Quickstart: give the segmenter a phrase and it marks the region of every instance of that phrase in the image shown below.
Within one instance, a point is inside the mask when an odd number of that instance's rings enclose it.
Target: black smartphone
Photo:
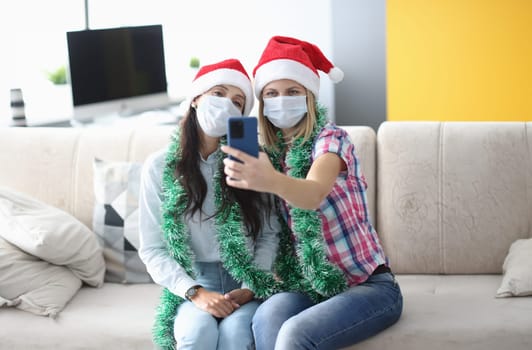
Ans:
[[[254,157],[258,157],[259,150],[258,141],[257,117],[245,117],[232,117],[228,119],[228,145],[234,148],[236,148]]]

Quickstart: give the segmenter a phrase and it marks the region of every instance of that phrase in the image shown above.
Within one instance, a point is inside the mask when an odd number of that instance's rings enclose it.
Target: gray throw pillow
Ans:
[[[98,235],[103,246],[106,265],[105,281],[123,283],[149,283],[153,282],[138,254],[139,242],[138,219],[138,200],[142,163],[113,162],[95,159],[93,164],[95,203],[93,218],[93,231]]]

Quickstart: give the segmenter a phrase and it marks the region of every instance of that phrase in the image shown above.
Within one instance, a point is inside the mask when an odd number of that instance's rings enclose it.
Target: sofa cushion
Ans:
[[[54,317],[60,312],[76,293],[82,284],[80,279],[67,267],[55,265],[24,252],[4,239],[0,237],[0,306],[12,306],[39,315]]]
[[[0,186],[0,236],[27,253],[43,260],[56,265],[68,267],[80,279],[91,286],[100,287],[103,283],[105,267],[102,251],[97,238],[92,231],[74,217],[66,212],[38,200],[28,195]]]
[[[495,298],[494,294],[501,280],[501,275],[396,275],[402,290],[404,299],[403,313],[398,322],[376,336],[349,348],[360,350],[398,349],[421,350],[427,349],[436,350],[445,350],[528,349],[532,349],[532,298]]]
[[[501,285],[497,292],[496,296],[499,297],[524,296],[532,295],[532,238],[530,239],[520,239],[515,241],[511,246],[503,265],[503,270],[504,274]]]
[[[93,221],[93,229],[99,237],[104,249],[104,256],[106,263],[105,280],[109,282],[130,283],[143,283],[152,282],[145,266],[138,256],[139,239],[138,228],[138,197],[142,164],[126,162],[112,162],[96,159],[93,162],[95,203]]]
[[[40,317],[12,308],[0,310],[0,349],[62,350],[85,349],[118,350],[140,350],[153,349],[152,336],[152,329],[156,310],[161,292],[161,287],[155,284],[129,284],[105,283],[103,287],[96,289],[83,286],[67,306],[52,323],[48,318]]]

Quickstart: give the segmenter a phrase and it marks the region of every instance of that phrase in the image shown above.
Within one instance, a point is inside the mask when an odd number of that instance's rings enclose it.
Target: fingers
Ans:
[[[221,145],[221,150],[229,155],[230,155],[236,158],[245,163],[251,161],[255,158],[242,151],[238,150],[238,149],[223,145],[222,147]]]
[[[231,292],[224,294],[225,299],[231,302],[233,307],[235,308],[235,309],[240,307],[241,303],[239,300],[238,294],[235,294],[234,291],[231,291]]]
[[[226,182],[229,186],[241,189],[248,189],[250,188],[248,183],[246,181],[239,179],[237,179],[232,176],[227,176],[226,178]]]
[[[238,290],[236,289],[224,294],[225,299],[230,300],[236,300],[238,296]]]
[[[236,178],[237,176],[238,175],[242,173],[242,164],[236,161],[228,158],[223,159],[224,165],[224,171],[227,175],[232,176]]]
[[[207,291],[192,300],[199,308],[207,312],[216,317],[222,318],[226,317],[232,313],[237,307],[232,300],[227,300],[224,295],[216,292]]]
[[[243,162],[237,161],[228,157],[223,160],[224,164],[224,172],[226,176],[226,182],[229,186],[242,189],[248,189],[262,192],[267,191],[268,178],[273,168],[266,153],[262,152],[259,153],[259,158],[256,158],[245,154],[245,153],[230,147],[223,146],[221,149],[231,156],[236,157]]]
[[[224,295],[226,299],[233,301],[236,305],[240,306],[248,302],[253,299],[254,294],[248,289],[235,289]]]
[[[228,158],[224,159],[224,169],[224,173],[227,175],[226,178],[227,185],[238,188],[245,189],[249,188],[249,185],[247,181],[243,180],[244,175],[241,169],[242,165],[238,162]]]
[[[222,298],[214,300],[211,300],[207,306],[207,311],[209,312],[216,317],[220,317],[222,318],[226,317],[232,313],[232,312],[237,308],[233,306],[234,302],[227,300],[222,296],[219,296]]]

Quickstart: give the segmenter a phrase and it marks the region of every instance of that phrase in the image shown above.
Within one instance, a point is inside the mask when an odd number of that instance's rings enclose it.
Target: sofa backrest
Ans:
[[[72,214],[91,228],[94,203],[93,178],[93,170],[92,166],[94,158],[110,161],[120,161],[141,162],[151,153],[167,145],[174,126],[159,126],[157,127],[133,128],[101,127],[85,128],[0,128],[0,186],[6,186],[25,193]],[[368,202],[370,214],[375,218],[375,133],[372,128],[361,126],[349,126],[344,127],[349,133],[353,141],[368,183]]]
[[[93,177],[93,159],[97,158],[109,161],[143,161],[150,153],[167,145],[174,126],[158,126],[139,129],[110,127],[78,128],[0,128],[0,186],[6,186],[25,193],[72,214],[89,227],[92,227],[92,216],[94,204]]]
[[[372,222],[375,224],[376,220],[376,190],[377,186],[376,169],[376,134],[373,128],[365,126],[339,126],[347,131],[355,147],[355,151],[360,164],[361,170],[367,182],[367,192],[368,208]]]
[[[394,270],[399,273],[499,273],[510,244],[517,239],[532,237],[532,123],[505,122],[384,122],[376,135],[372,128],[361,126],[342,126],[349,134],[353,142],[368,184],[368,200],[369,210]],[[170,126],[140,128],[0,128],[0,186],[7,186],[33,196],[72,214],[91,228],[94,202],[92,161],[95,157],[103,160],[141,162],[152,152],[165,146],[174,128]]]
[[[501,273],[503,261],[512,242],[517,239],[531,237],[532,219],[532,123],[506,122],[385,122],[380,127],[377,134],[377,229],[394,270],[399,273],[440,273],[445,274],[480,273]]]

